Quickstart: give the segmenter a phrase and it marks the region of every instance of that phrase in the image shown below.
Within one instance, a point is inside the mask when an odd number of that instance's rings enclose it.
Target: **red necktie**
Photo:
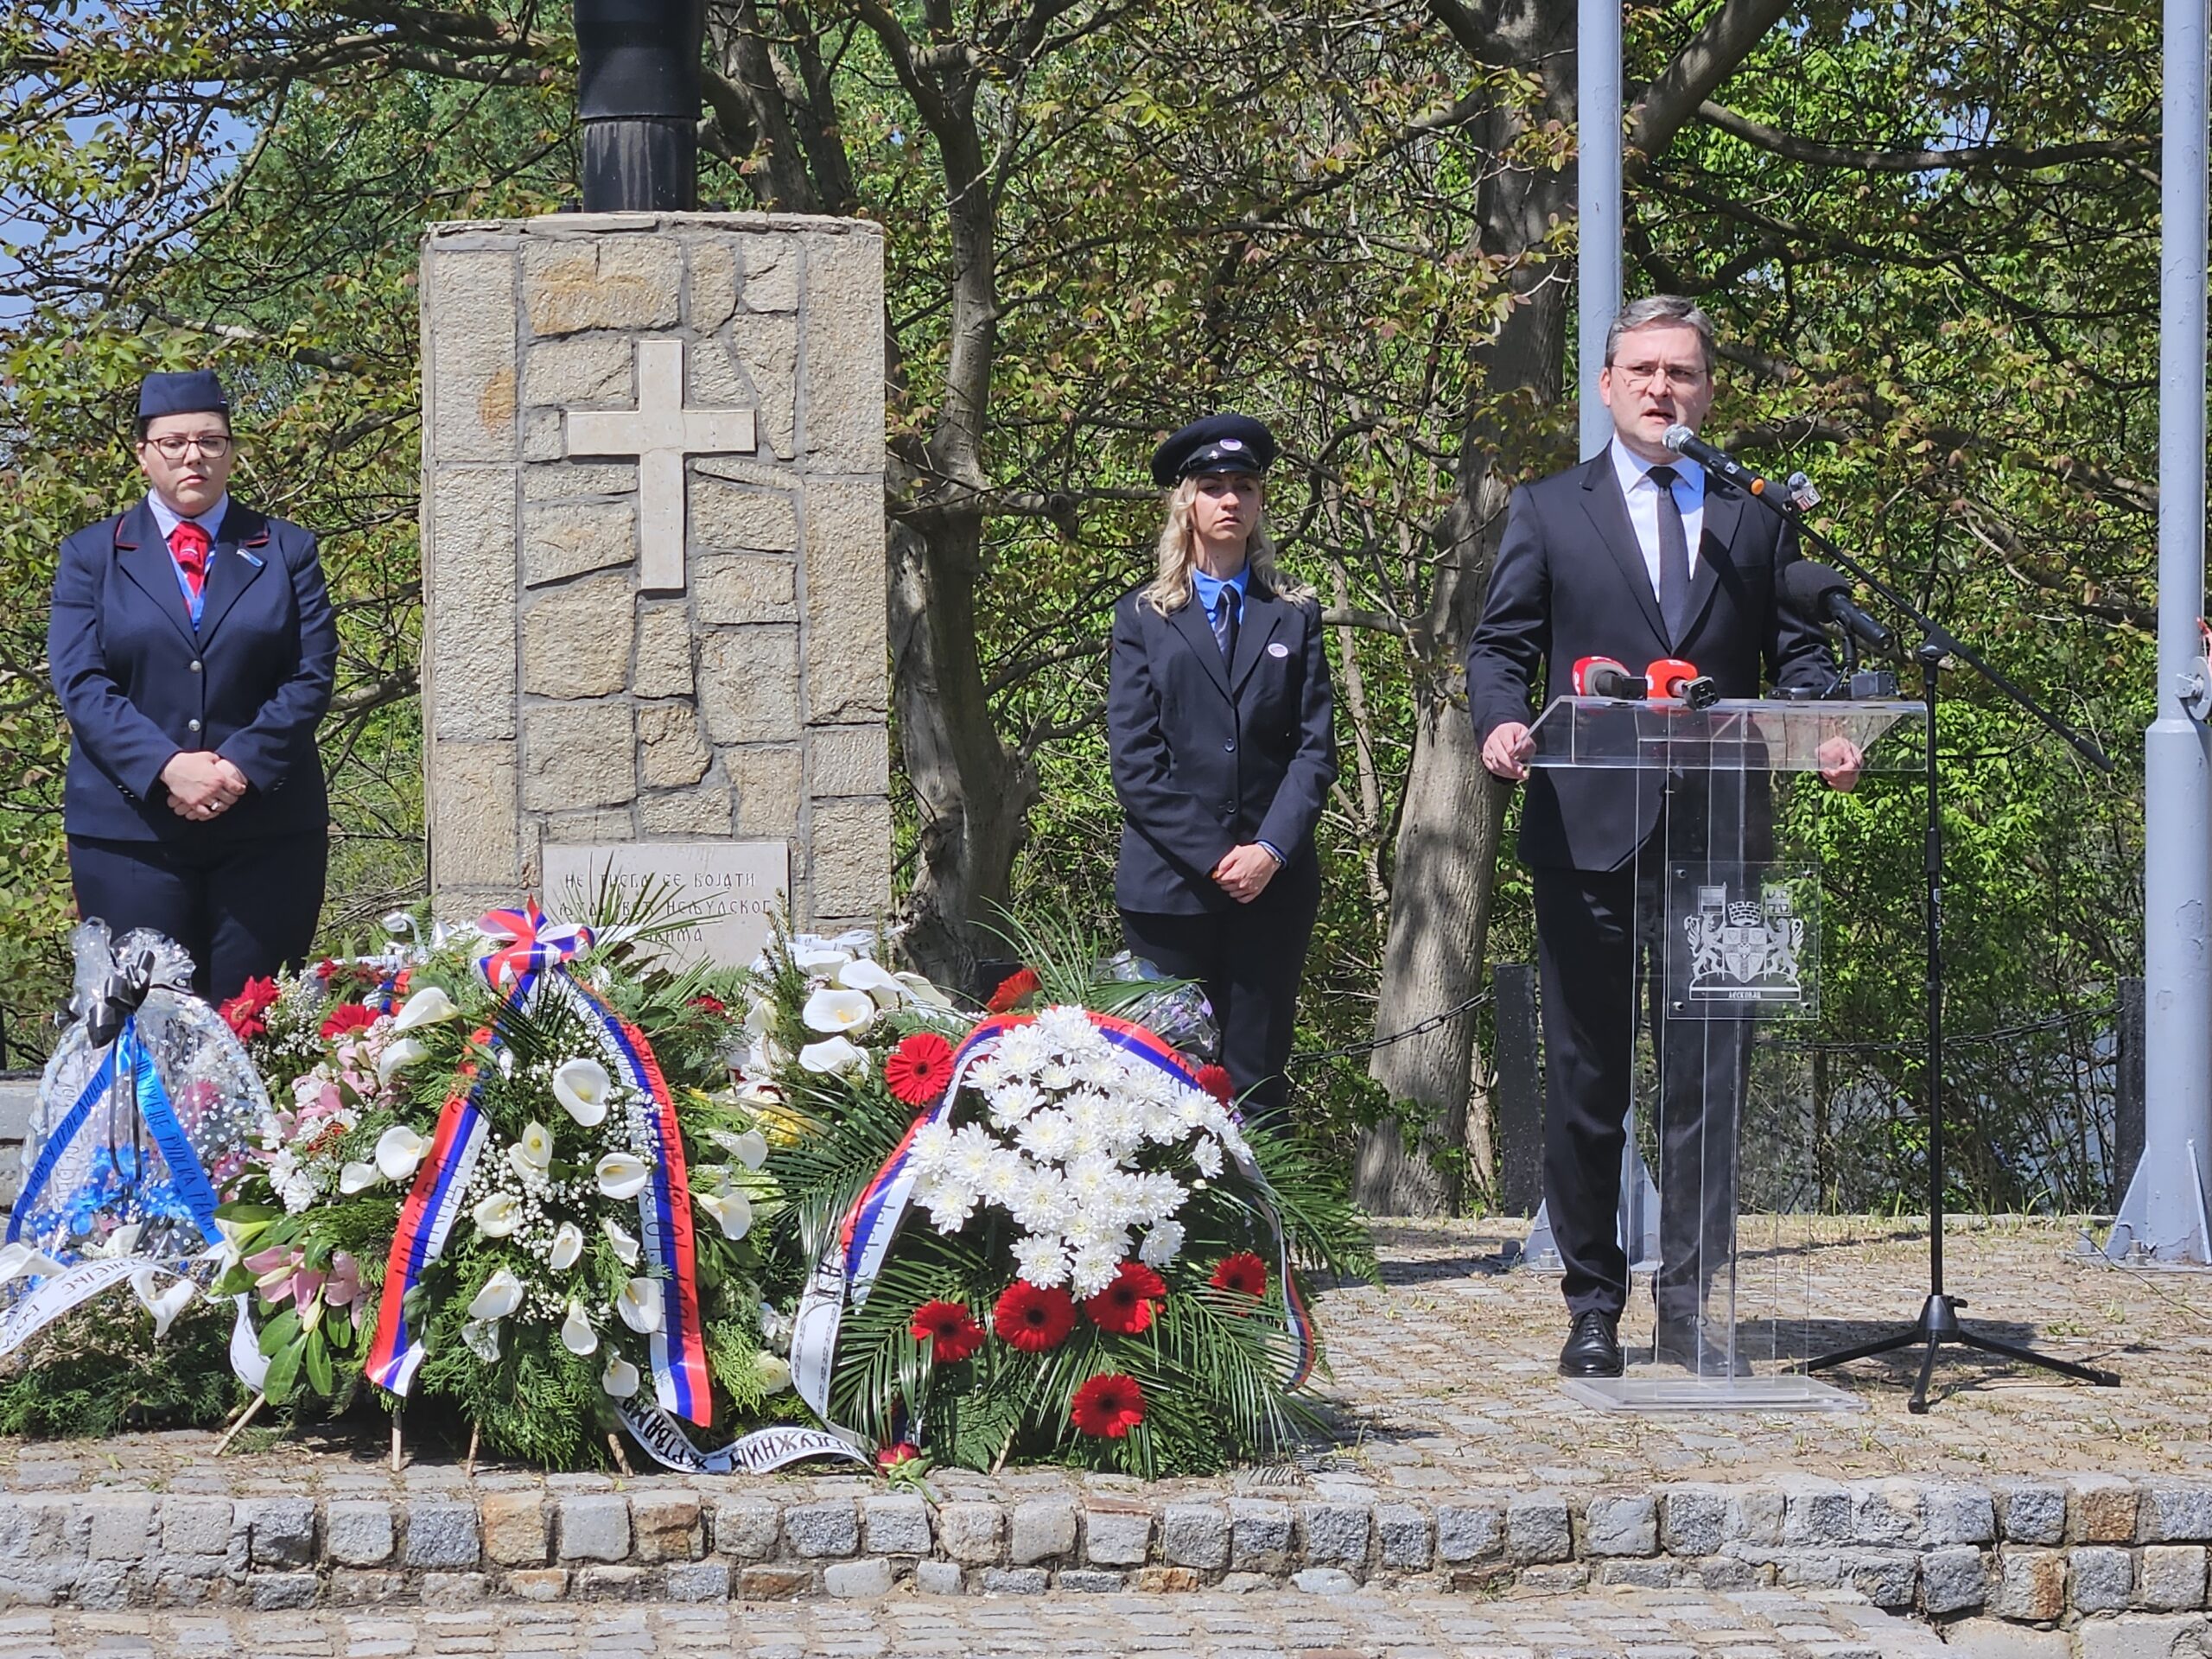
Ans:
[[[210,538],[206,530],[192,520],[181,520],[169,534],[169,548],[187,583],[194,605],[202,594]]]

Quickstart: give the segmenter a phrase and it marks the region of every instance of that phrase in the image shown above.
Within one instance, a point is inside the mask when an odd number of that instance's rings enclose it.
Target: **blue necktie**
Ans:
[[[1211,628],[1226,663],[1232,663],[1238,629],[1238,591],[1232,586],[1225,585],[1220,589],[1211,622]]]

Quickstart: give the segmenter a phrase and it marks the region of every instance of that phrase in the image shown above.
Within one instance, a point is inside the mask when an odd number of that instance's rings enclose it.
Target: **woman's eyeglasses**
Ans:
[[[181,460],[189,450],[195,449],[208,459],[222,459],[229,451],[234,440],[227,435],[168,435],[143,440],[169,461]]]

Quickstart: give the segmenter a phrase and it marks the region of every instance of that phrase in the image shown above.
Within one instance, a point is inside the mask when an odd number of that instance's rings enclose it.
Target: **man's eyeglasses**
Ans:
[[[1694,390],[1706,382],[1706,372],[1695,367],[1666,365],[1640,366],[1616,364],[1611,365],[1613,372],[1633,387],[1641,388],[1662,381],[1672,389],[1684,391]]]
[[[182,459],[189,450],[195,448],[208,459],[221,459],[230,452],[233,440],[227,435],[168,435],[143,440],[171,461]]]

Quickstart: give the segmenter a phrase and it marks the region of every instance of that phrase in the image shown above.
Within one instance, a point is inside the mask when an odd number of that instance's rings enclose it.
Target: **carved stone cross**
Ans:
[[[751,410],[700,410],[686,407],[683,393],[684,342],[675,340],[639,340],[634,350],[639,401],[635,410],[607,412],[570,410],[565,414],[568,458],[636,456],[639,471],[639,584],[646,590],[682,591],[686,584],[686,460],[692,456],[756,452],[755,412]]]

